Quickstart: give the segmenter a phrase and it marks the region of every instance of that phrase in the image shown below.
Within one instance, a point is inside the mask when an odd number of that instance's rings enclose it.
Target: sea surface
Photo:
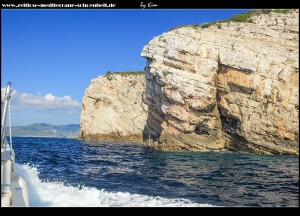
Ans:
[[[118,143],[91,141],[82,141],[74,139],[56,138],[28,138],[14,137],[13,142],[16,158],[16,170],[28,183],[31,206],[68,206],[129,207],[149,206],[154,207],[177,206],[206,207],[219,207],[264,206],[299,207],[299,157],[287,155],[260,155],[244,153],[224,152],[166,152],[149,149],[140,144],[126,143]]]

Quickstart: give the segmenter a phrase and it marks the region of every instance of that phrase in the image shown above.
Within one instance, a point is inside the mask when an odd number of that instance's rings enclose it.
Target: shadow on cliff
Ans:
[[[147,121],[144,127],[143,132],[143,141],[146,142],[157,142],[161,139],[160,138],[162,132],[162,128],[161,126],[162,122],[158,121],[154,124],[158,125],[155,127],[152,126],[154,125],[148,122],[154,121],[151,118],[152,115],[150,111],[148,111],[148,116]]]
[[[165,118],[164,114],[162,111],[162,101],[164,101],[160,98],[163,97],[162,87],[156,80],[160,78],[148,72],[150,69],[149,65],[145,70],[146,87],[146,91],[142,96],[142,103],[145,103],[148,107],[147,120],[143,130],[143,141],[146,142],[157,142],[161,139],[160,138],[163,128],[162,129],[162,124]]]

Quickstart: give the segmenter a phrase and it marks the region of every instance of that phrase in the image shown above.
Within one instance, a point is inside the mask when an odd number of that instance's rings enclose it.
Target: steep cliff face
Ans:
[[[148,106],[148,115],[146,127],[144,133],[144,140],[149,141],[154,148],[175,150],[186,149],[191,150],[214,149],[230,149],[262,153],[298,154],[299,150],[299,102],[298,98],[299,90],[299,10],[290,10],[287,14],[273,12],[252,17],[253,23],[245,23],[231,22],[215,25],[208,28],[183,27],[172,30],[154,38],[142,51],[142,56],[146,57],[148,65],[146,69],[146,102]]]
[[[145,80],[144,75],[137,75],[139,74],[129,75],[112,74],[105,76],[101,76],[91,81],[91,85],[87,88],[82,102],[81,125],[81,130],[80,134],[82,139],[104,140],[129,141],[142,141],[142,132],[144,128],[147,117],[147,105],[142,102],[145,89]]]

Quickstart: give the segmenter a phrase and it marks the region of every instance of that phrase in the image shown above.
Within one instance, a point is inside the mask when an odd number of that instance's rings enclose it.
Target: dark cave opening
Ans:
[[[200,125],[197,125],[195,128],[195,134],[202,135],[209,135],[209,133],[206,129],[206,128]]]

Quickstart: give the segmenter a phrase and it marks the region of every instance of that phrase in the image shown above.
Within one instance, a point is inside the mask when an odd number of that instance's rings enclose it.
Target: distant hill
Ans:
[[[57,125],[55,125],[44,123],[36,123],[26,126],[12,126],[12,136],[21,137],[77,137],[79,134],[80,128],[80,124]]]

